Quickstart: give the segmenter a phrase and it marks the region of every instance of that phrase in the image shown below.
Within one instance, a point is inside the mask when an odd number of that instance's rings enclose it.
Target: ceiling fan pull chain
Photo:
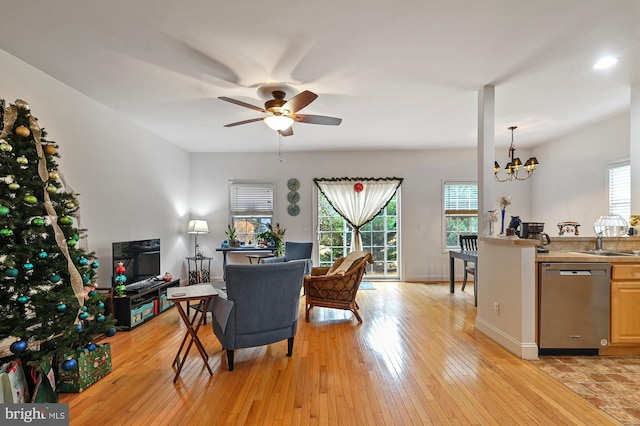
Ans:
[[[278,149],[279,160],[282,164],[283,163],[282,154],[282,133],[281,135],[279,131],[278,133],[279,141],[279,151]]]

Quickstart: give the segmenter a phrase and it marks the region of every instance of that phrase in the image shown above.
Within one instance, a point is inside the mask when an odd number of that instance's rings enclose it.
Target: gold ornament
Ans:
[[[19,164],[23,165],[27,165],[28,164],[28,160],[25,156],[21,156],[15,159]]]
[[[43,149],[46,154],[51,156],[56,154],[57,151],[54,145],[45,145]]]
[[[20,136],[23,137],[27,137],[30,135],[30,131],[27,127],[23,126],[20,126],[15,129],[15,133]]]
[[[72,202],[70,201],[65,204],[65,207],[68,209],[73,209],[77,206]]]
[[[0,150],[2,150],[4,152],[11,152],[13,148],[10,144],[3,142],[4,143],[0,143]]]
[[[56,180],[57,180],[59,176],[57,172],[55,171],[50,171],[48,174],[51,179]]]
[[[56,193],[57,189],[56,187],[52,185],[48,185],[46,188],[47,192],[50,192],[48,193],[52,194]]]
[[[9,184],[8,187],[10,190],[15,191],[19,189],[20,187],[19,183],[13,182]]]
[[[26,110],[30,110],[30,106],[29,105],[26,101],[19,99],[18,98],[15,102],[15,105],[19,108]]]

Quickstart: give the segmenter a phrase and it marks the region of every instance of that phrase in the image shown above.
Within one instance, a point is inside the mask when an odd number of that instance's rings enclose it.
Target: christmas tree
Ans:
[[[57,144],[46,139],[46,132],[40,128],[27,103],[21,100],[5,107],[4,99],[0,101],[0,340],[7,339],[11,341],[10,350],[26,364],[38,368],[77,348],[95,348],[93,341],[98,336],[115,334],[114,320],[105,314],[103,296],[95,290],[96,269],[99,265],[93,252],[88,252],[80,246],[87,230],[78,229],[79,202],[76,194],[66,186],[56,162],[59,157]],[[74,369],[74,360],[70,358],[62,368]]]

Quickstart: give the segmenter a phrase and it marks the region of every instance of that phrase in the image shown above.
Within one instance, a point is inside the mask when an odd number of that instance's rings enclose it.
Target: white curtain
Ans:
[[[354,178],[314,179],[316,184],[334,208],[354,229],[354,233],[351,246],[351,251],[362,250],[362,242],[360,228],[368,223],[383,209],[393,196],[402,182],[402,178]]]

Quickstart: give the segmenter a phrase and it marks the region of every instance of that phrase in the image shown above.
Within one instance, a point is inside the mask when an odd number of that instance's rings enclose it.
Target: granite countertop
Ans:
[[[551,251],[547,253],[536,253],[536,262],[595,262],[618,263],[640,263],[640,256],[628,256],[624,255],[616,256],[601,256],[597,255],[573,252],[569,250],[559,250],[555,251]]]

